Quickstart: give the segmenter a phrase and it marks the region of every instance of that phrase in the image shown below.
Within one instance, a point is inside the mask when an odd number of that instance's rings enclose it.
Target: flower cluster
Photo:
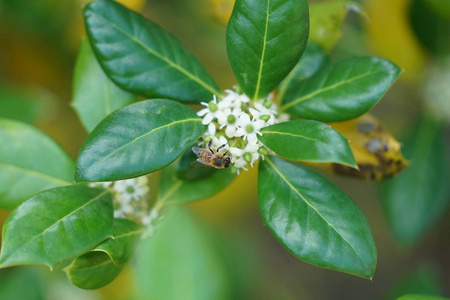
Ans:
[[[114,218],[123,218],[132,220],[145,227],[148,233],[152,234],[154,222],[157,219],[158,215],[157,211],[153,210],[149,210],[148,203],[149,197],[148,176],[142,176],[142,177],[110,182],[102,182],[89,184],[92,187],[97,187],[110,188],[113,193],[114,213]]]
[[[202,117],[202,123],[209,126],[203,137],[202,141],[205,145],[212,141],[212,148],[216,149],[224,145],[221,151],[230,153],[232,157],[233,168],[239,175],[240,169],[247,170],[247,164],[253,167],[254,163],[261,157],[268,154],[269,150],[259,141],[257,135],[262,135],[261,128],[289,120],[289,115],[285,114],[278,114],[277,106],[272,100],[272,95],[260,100],[252,101],[244,94],[240,94],[232,90],[225,90],[225,96],[218,100],[216,96],[209,103],[201,102],[206,108],[200,110],[197,114]]]

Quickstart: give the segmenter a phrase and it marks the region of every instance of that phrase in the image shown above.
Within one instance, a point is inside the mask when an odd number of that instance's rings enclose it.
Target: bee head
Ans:
[[[224,167],[226,168],[230,167],[231,163],[231,156],[230,158],[229,156],[225,158],[224,163]]]

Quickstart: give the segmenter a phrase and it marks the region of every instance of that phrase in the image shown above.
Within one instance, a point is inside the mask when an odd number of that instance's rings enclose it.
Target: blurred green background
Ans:
[[[404,245],[393,235],[384,213],[378,184],[334,176],[326,175],[353,198],[364,212],[372,229],[378,252],[378,265],[373,281],[315,267],[298,260],[280,245],[263,225],[256,197],[256,168],[240,176],[228,188],[212,198],[189,205],[202,222],[200,226],[210,237],[211,249],[217,250],[224,266],[229,296],[233,299],[393,299],[405,293],[418,293],[450,296],[450,213],[442,204],[439,216],[417,241]],[[87,134],[70,105],[72,94],[72,76],[79,43],[84,34],[81,11],[87,0],[0,0],[0,117],[10,118],[33,124],[56,140],[75,158]],[[404,69],[400,79],[383,99],[373,112],[402,143],[409,130],[416,127],[426,108],[430,108],[432,118],[440,119],[444,133],[442,141],[448,149],[448,126],[450,119],[450,90],[450,65],[449,61],[450,29],[450,1],[414,0],[369,0],[359,2],[367,12],[369,20],[350,12],[344,24],[342,37],[332,54],[334,60],[356,55],[377,55],[390,59]],[[221,0],[121,0],[124,4],[140,12],[176,35],[193,51],[222,88],[231,88],[235,83],[226,53],[225,38],[227,11],[233,1]],[[113,283],[97,291],[85,291],[72,286],[63,273],[58,270],[51,272],[39,266],[0,269],[0,299],[140,299],[136,290],[136,274],[130,265]],[[424,85],[430,86],[437,97],[426,96]],[[437,177],[440,185],[450,185],[448,178]],[[9,212],[0,210],[0,223],[4,221]],[[208,287],[209,277],[197,278]],[[445,101],[429,104],[440,96]]]

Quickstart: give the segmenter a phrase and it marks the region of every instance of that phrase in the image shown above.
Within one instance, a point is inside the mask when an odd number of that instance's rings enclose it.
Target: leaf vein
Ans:
[[[31,176],[35,177],[39,177],[46,180],[56,183],[60,185],[70,185],[71,183],[55,177],[36,171],[28,169],[18,166],[10,164],[0,162],[0,167],[5,167],[3,168],[15,170],[19,172],[22,172]]]
[[[285,104],[280,107],[280,111],[284,111],[289,108],[303,101],[305,101],[317,95],[328,91],[332,89],[337,88],[343,85],[352,83],[353,82],[376,73],[377,72],[368,72],[355,77],[354,77],[350,79],[338,82],[325,88],[321,88],[310,93],[293,100]],[[328,73],[326,77],[328,77]]]
[[[138,39],[121,28],[104,17],[94,12],[91,12],[96,15],[125,36],[140,46],[152,55],[164,62],[168,64],[191,79],[199,84],[212,93],[218,95],[221,93],[211,86],[195,75],[179,65],[178,65],[165,57],[156,52],[143,43]]]
[[[274,170],[289,187],[312,209],[326,222],[330,229],[333,229],[353,250],[364,266],[368,266],[366,264],[354,247],[331,223],[329,223],[328,220],[306,199],[299,191],[299,190],[294,187],[291,183],[281,172],[272,162],[267,156],[266,160],[271,166]]]

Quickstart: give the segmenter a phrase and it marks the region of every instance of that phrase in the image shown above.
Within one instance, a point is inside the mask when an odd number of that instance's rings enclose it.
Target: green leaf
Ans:
[[[121,271],[123,267],[120,267],[114,264],[111,259],[106,253],[100,252],[89,252],[75,259],[68,267],[64,269],[69,280],[76,286],[83,289],[98,289],[112,282],[118,275]]]
[[[425,0],[426,5],[437,14],[441,16],[444,20],[446,20],[450,21],[450,7],[448,4],[448,0]]]
[[[426,232],[439,218],[444,212],[450,201],[450,187],[445,179],[450,177],[450,163],[448,157],[448,150],[445,145],[446,137],[438,122],[426,116],[421,122],[420,125],[406,141],[403,149],[405,156],[412,163],[400,175],[384,183],[381,190],[383,207],[389,223],[396,238],[403,244],[412,244]]]
[[[387,60],[377,57],[357,57],[345,60],[332,65],[326,66],[313,76],[307,79],[302,81],[292,93],[286,94],[279,109],[292,115],[292,117],[297,118],[313,119],[324,122],[337,122],[355,118],[369,111],[383,96],[399,75],[401,69],[391,62]]]
[[[173,101],[157,99],[138,102],[116,111],[104,119],[91,133],[81,148],[77,163],[77,168],[75,178],[76,182],[89,181],[113,181],[136,177],[158,170],[169,164],[179,156],[203,134],[205,129],[194,110],[183,105]]]
[[[449,300],[450,298],[445,298],[437,296],[427,295],[405,295],[398,298],[396,299],[399,300]]]
[[[73,180],[74,167],[74,162],[64,150],[51,138],[35,128],[29,125],[15,121],[0,118],[0,208],[13,209],[31,196],[41,191],[51,188],[71,184]]]
[[[293,160],[301,160],[319,162],[332,162],[347,165],[356,168],[357,166],[347,139],[328,125],[317,121],[309,120],[298,120],[296,121],[284,122],[266,127],[261,130],[262,136],[258,136],[259,140],[265,144],[270,149],[282,157]]]
[[[139,250],[136,262],[137,279],[140,289],[144,295],[143,299],[162,299],[166,300],[177,299],[189,300],[232,299],[225,265],[215,241],[206,229],[204,224],[199,223],[189,212],[185,207],[173,206],[166,213],[153,236],[144,241]]]
[[[410,25],[415,37],[421,44],[423,46],[434,55],[440,55],[444,56],[450,54],[450,43],[449,39],[450,23],[450,15],[449,0],[445,1],[444,8],[439,8],[444,3],[437,3],[440,1],[424,0],[411,0],[409,11],[408,9]]]
[[[403,295],[410,294],[439,295],[443,294],[443,289],[440,285],[439,271],[431,266],[425,265],[421,265],[404,276],[399,281],[394,284],[394,288],[388,294],[386,298],[387,300],[396,299]]]
[[[177,173],[178,162],[176,162],[163,170],[160,181],[159,190],[158,202],[163,203],[185,203],[203,199],[214,195],[223,189],[231,183],[235,176],[232,174],[230,169],[223,169],[219,170],[213,169],[212,173],[200,179],[200,178],[194,181],[188,181],[177,178]]]
[[[10,299],[45,300],[44,291],[44,281],[41,270],[30,267],[18,267],[13,270],[7,270],[10,272],[2,272],[0,275],[0,299]]]
[[[2,247],[0,257],[0,267],[27,264],[45,264],[51,268],[59,263],[89,251],[112,234],[113,207],[111,194],[107,191],[78,185],[54,188],[40,193],[25,202],[9,215],[4,224],[2,235]]]
[[[213,94],[220,94],[219,89],[211,77],[194,56],[175,36],[161,28],[156,24],[116,2],[108,0],[96,0],[86,6],[83,13],[87,32],[93,49],[105,73],[120,87],[135,94],[151,98],[162,97],[187,102],[198,102],[212,99]]]
[[[356,204],[342,191],[320,175],[305,168],[276,157],[268,157],[259,165],[258,195],[261,213],[265,224],[271,231],[281,244],[297,257],[313,265],[348,273],[365,278],[372,278],[375,272],[376,260],[376,251],[372,235],[368,224],[363,214]]]
[[[294,68],[278,87],[277,98],[283,100],[285,93],[290,94],[294,93],[297,88],[301,83],[304,80],[310,77],[319,71],[321,68],[329,63],[329,56],[324,52],[323,48],[316,44],[310,42],[308,43],[304,53]]]
[[[309,40],[318,44],[328,51],[330,51],[336,44],[342,36],[342,25],[349,10],[353,10],[366,16],[361,7],[358,3],[351,1],[345,0],[343,1],[325,1],[317,3],[317,2],[310,5],[310,35]]]
[[[227,51],[232,68],[238,82],[246,94],[253,99],[259,99],[263,98],[273,91],[277,86],[296,64],[305,49],[308,37],[309,27],[308,4],[306,0],[236,0],[233,11],[229,21],[227,31]]]
[[[115,85],[104,73],[97,61],[87,39],[83,39],[81,43],[78,57],[75,66],[73,88],[73,100],[72,105],[76,111],[86,129],[90,132],[101,120],[112,112],[136,101],[134,95],[124,91]]]
[[[125,219],[121,219],[115,218],[113,224],[113,235],[108,239],[96,247],[93,251],[101,251],[109,255],[111,259],[115,264],[119,266],[124,264],[130,260],[133,254],[137,244],[143,232],[143,230],[137,224],[132,221]]]
[[[43,118],[52,108],[51,102],[48,96],[41,90],[37,88],[29,89],[24,89],[24,87],[15,87],[13,88],[8,86],[0,85],[0,118],[6,118],[28,123],[33,123]]]

